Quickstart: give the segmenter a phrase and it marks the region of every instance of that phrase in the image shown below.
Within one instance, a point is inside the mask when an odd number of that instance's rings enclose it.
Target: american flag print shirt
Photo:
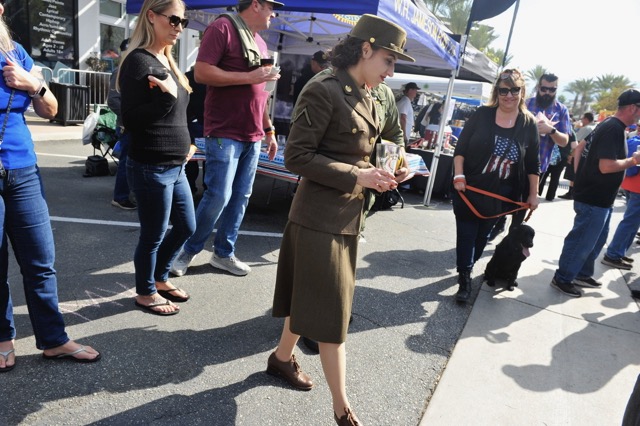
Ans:
[[[495,145],[493,154],[483,169],[482,173],[488,173],[498,171],[499,179],[508,179],[512,174],[512,169],[513,165],[518,163],[520,156],[520,154],[517,143],[512,138],[498,135],[495,135]],[[509,152],[505,152],[508,148]]]

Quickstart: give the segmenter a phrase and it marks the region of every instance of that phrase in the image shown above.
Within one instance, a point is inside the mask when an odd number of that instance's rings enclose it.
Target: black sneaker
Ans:
[[[634,261],[634,259],[626,256],[622,256],[621,259],[622,260],[625,262],[632,264]]]
[[[571,283],[565,283],[556,281],[555,276],[551,281],[550,285],[554,288],[568,296],[573,297],[581,297],[581,292]]]
[[[621,259],[613,259],[605,255],[601,261],[601,263],[612,267],[625,270],[629,270],[633,268],[631,264],[626,262]]]
[[[112,200],[111,204],[116,207],[118,207],[124,210],[133,210],[137,208],[137,205],[129,200],[125,200],[121,201]]]
[[[583,287],[596,288],[601,288],[603,284],[590,277],[576,277],[572,284]]]

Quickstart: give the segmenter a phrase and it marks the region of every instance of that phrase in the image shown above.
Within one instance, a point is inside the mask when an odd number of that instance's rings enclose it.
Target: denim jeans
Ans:
[[[141,228],[139,240],[134,256],[136,291],[138,295],[151,295],[156,293],[155,282],[167,282],[170,267],[180,248],[195,230],[195,219],[193,199],[184,170],[184,165],[176,166],[164,166],[140,163],[130,158],[127,162],[127,178],[138,202],[138,214]],[[172,229],[167,233],[169,220],[172,224]]]
[[[119,159],[114,188],[113,200],[120,202],[127,200],[129,200],[130,189],[127,180],[127,170],[126,172],[127,159],[130,141],[130,136],[128,133],[120,134],[118,129],[119,141],[121,150]]]
[[[481,219],[463,220],[456,218],[456,255],[457,273],[471,271],[476,261],[481,257],[487,242],[490,232],[498,219]]]
[[[627,198],[626,208],[623,219],[619,224],[611,241],[606,252],[606,256],[612,259],[617,260],[625,256],[627,251],[631,246],[640,226],[640,193],[629,192]]]
[[[592,277],[594,273],[594,263],[607,239],[612,211],[612,208],[605,208],[574,201],[574,210],[576,214],[573,227],[565,239],[555,276],[556,281],[570,283],[577,277]]]
[[[26,303],[35,338],[37,348],[42,350],[56,347],[69,342],[62,316],[58,309],[57,281],[54,266],[55,254],[54,239],[38,166],[34,165],[26,168],[9,170],[5,179],[0,180],[0,234],[2,241],[0,248],[0,341],[7,341],[16,338],[12,302],[8,280],[8,241],[10,241],[22,274]]]
[[[260,152],[260,142],[242,142],[229,139],[208,137],[206,141],[206,172],[205,179],[206,189],[197,209],[196,216],[197,227],[195,233],[184,245],[184,251],[189,254],[194,255],[202,251],[207,240],[218,221],[218,228],[214,242],[214,251],[217,256],[227,258],[233,255],[238,234],[251,194]]]

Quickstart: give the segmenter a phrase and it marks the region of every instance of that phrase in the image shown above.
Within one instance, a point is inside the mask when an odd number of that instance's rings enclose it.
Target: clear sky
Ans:
[[[625,75],[640,91],[640,62],[638,48],[640,37],[640,0],[609,0],[605,1],[583,0],[520,0],[519,8],[509,50],[512,60],[508,65],[526,71],[540,65],[559,76],[559,84],[561,88],[573,80],[592,78],[606,74]],[[492,43],[492,47],[505,50],[515,5],[499,16],[480,22],[493,27],[500,38]],[[565,93],[568,100],[574,97]]]

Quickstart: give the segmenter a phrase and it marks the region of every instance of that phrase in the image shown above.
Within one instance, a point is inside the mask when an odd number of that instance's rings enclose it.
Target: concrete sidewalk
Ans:
[[[483,284],[466,325],[456,345],[420,425],[619,425],[629,396],[640,370],[640,318],[637,301],[631,298],[627,283],[635,280],[640,267],[635,266],[632,271],[622,271],[606,267],[597,261],[595,278],[604,283],[603,289],[584,289],[582,298],[569,298],[548,285],[556,268],[565,237],[572,225],[573,213],[569,207],[570,201],[557,200],[551,203],[543,201],[528,223],[538,231],[531,257],[523,263],[515,291],[497,291]],[[618,198],[610,232],[611,239],[624,210],[624,201]],[[474,272],[476,287],[493,247],[489,246],[483,262]],[[639,247],[635,243],[629,254],[640,265]]]
[[[36,115],[34,112],[29,111],[25,113],[25,118],[32,135],[34,141],[74,140],[78,140],[82,139],[83,124],[73,124],[66,126],[56,122],[51,122]]]

